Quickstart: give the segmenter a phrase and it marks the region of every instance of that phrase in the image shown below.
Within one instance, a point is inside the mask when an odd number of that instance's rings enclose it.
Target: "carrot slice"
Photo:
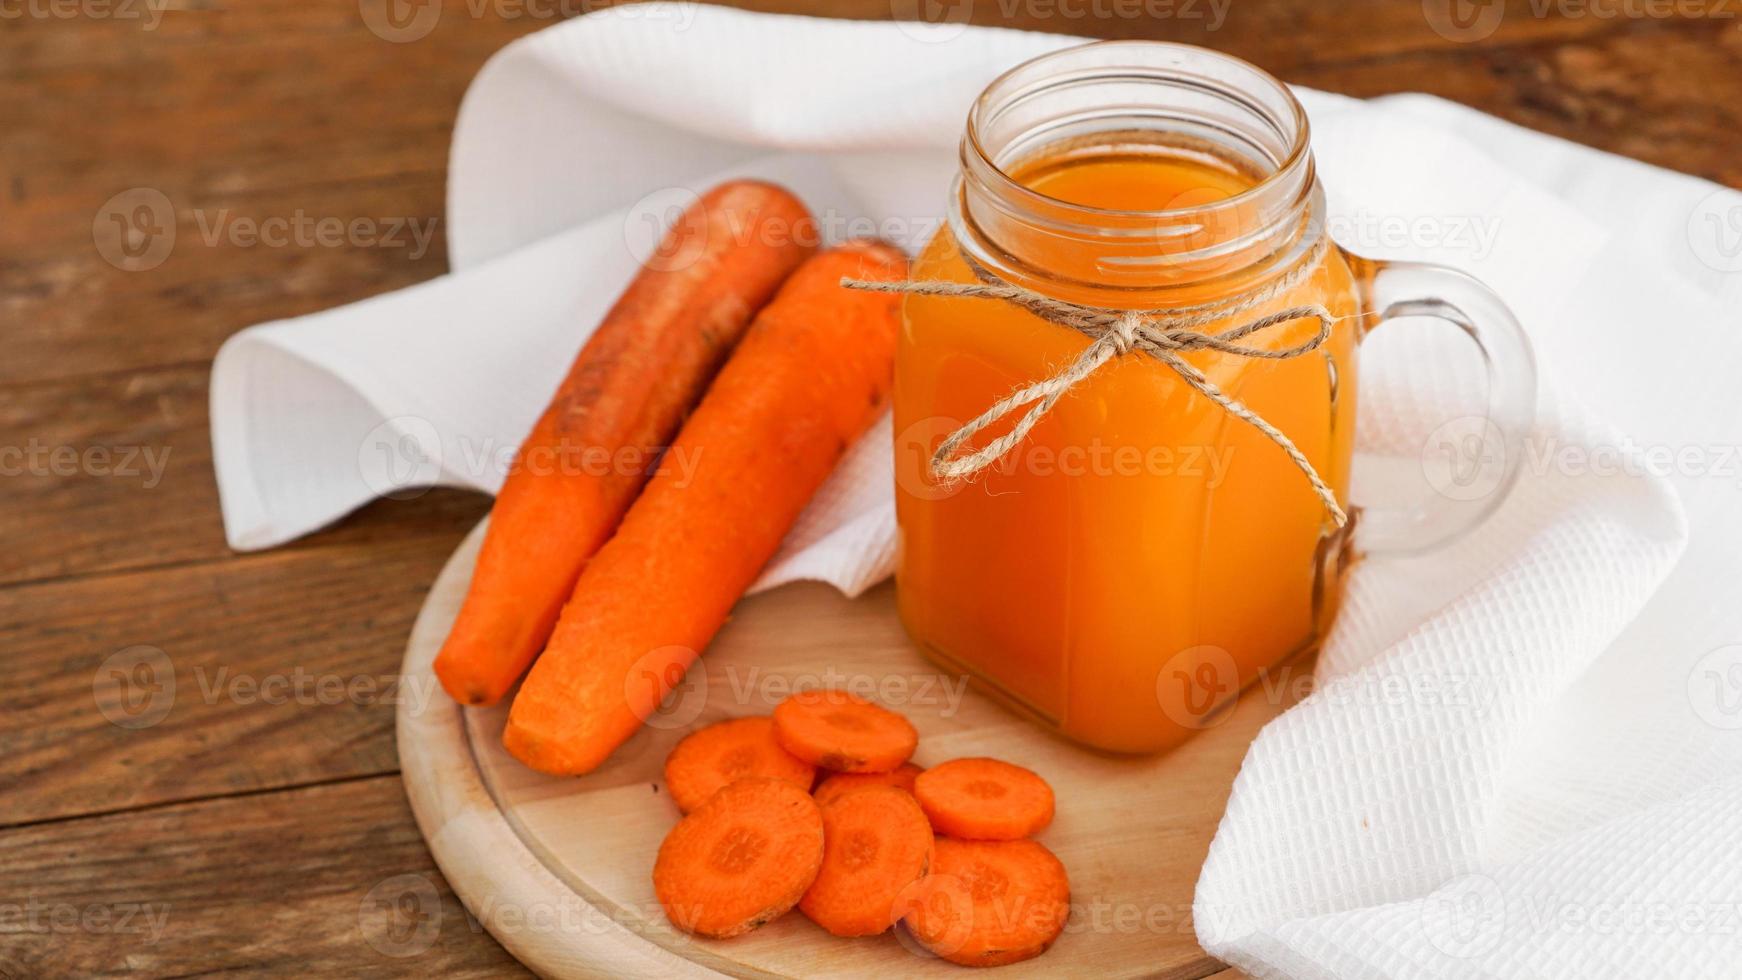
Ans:
[[[1031,836],[1049,825],[1054,815],[1055,804],[1053,790],[1042,778],[1025,768],[989,758],[962,758],[933,767],[916,778],[913,792],[936,832],[958,838],[980,840],[1013,840]]]
[[[585,344],[519,452],[496,500],[465,600],[433,667],[448,694],[463,704],[495,704],[544,647],[588,559],[604,544],[647,481],[660,448],[669,443],[751,321],[752,316],[813,250],[794,232],[811,220],[803,204],[782,188],[754,181],[732,181],[712,189],[676,221],[648,266],[640,271]]]
[[[742,778],[757,776],[779,779],[808,791],[815,777],[815,768],[785,751],[776,740],[772,721],[766,717],[746,717],[726,720],[692,732],[675,746],[665,762],[665,777],[669,794],[682,812],[690,813],[721,788]]]
[[[826,807],[832,801],[847,793],[870,787],[891,786],[911,794],[915,778],[925,770],[911,763],[905,763],[890,772],[874,773],[836,773],[829,776],[814,790],[813,794],[820,806]]]
[[[1040,843],[1028,840],[1000,841],[964,841],[940,836],[935,843],[931,873],[909,890],[899,903],[905,929],[921,946],[948,961],[959,965],[988,967],[1018,962],[1043,954],[1059,936],[1069,916],[1070,891],[1066,872],[1059,859]]]
[[[749,932],[789,911],[816,879],[824,854],[824,831],[821,813],[807,792],[782,780],[753,777],[728,784],[676,825],[661,844],[652,873],[655,892],[671,923],[685,931],[711,938],[727,938]]]
[[[918,733],[904,717],[858,697],[840,691],[810,690],[793,694],[776,707],[773,714],[778,739],[791,754],[824,768],[842,772],[887,772],[898,768],[911,756],[917,745]]]
[[[828,932],[843,937],[876,935],[885,931],[899,918],[897,901],[907,887],[927,873],[934,841],[930,826],[911,795],[893,786],[873,786],[840,796],[822,809],[825,840],[824,858],[816,879],[798,904],[801,912]]]
[[[852,441],[880,414],[889,388],[899,319],[898,296],[847,290],[838,284],[843,276],[897,280],[905,276],[906,258],[891,246],[860,241],[829,250],[803,264],[762,312],[682,430],[662,465],[613,537],[587,564],[546,648],[515,698],[503,736],[506,748],[528,766],[556,775],[592,771],[640,727],[722,625]]]

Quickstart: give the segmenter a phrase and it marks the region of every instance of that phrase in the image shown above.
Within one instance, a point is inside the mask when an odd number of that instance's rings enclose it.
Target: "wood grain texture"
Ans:
[[[61,976],[138,969],[139,974],[428,972],[337,934],[333,909],[359,902],[354,882],[333,886],[335,869],[374,864],[384,838],[441,886],[396,795],[390,709],[205,701],[196,675],[170,715],[149,730],[119,730],[98,711],[93,684],[104,658],[130,644],[162,648],[178,671],[335,672],[364,677],[392,670],[424,584],[485,506],[478,496],[446,492],[374,506],[281,553],[231,556],[220,534],[205,428],[207,362],[225,337],[250,323],[314,311],[434,277],[447,269],[441,231],[416,259],[409,248],[240,245],[202,235],[215,221],[296,216],[442,219],[449,129],[462,92],[485,58],[511,40],[552,22],[512,3],[443,0],[436,29],[416,43],[391,44],[368,32],[356,0],[186,0],[154,27],[101,17],[0,18],[0,112],[0,449],[154,447],[169,453],[161,485],[87,472],[0,475],[0,645],[15,673],[0,706],[0,902],[32,889],[139,902],[170,894],[198,926],[158,960],[86,930],[44,938],[0,932],[0,976]],[[1563,16],[1570,6],[1510,0],[1492,35],[1461,44],[1435,34],[1416,0],[1232,0],[1219,24],[1161,6],[1076,0],[971,0],[935,8],[979,22],[1103,37],[1146,37],[1208,44],[1253,60],[1291,81],[1355,95],[1424,90],[1578,141],[1742,187],[1742,110],[1734,98],[1742,71],[1742,33],[1735,18]],[[93,227],[110,197],[131,187],[157,187],[172,201],[179,243],[163,266],[124,272],[97,252]],[[914,16],[918,0],[748,0],[757,9],[851,17]],[[441,937],[455,970],[496,975],[513,969],[489,937],[469,931]],[[360,809],[371,825],[328,828],[353,793],[380,795]],[[164,827],[214,851],[143,862],[129,855],[172,853]],[[314,970],[295,957],[310,936]]]
[[[195,364],[158,370],[9,386],[0,400],[0,537],[0,585],[232,558],[222,532],[208,426],[207,364]],[[415,500],[379,501],[328,530],[297,542],[293,549],[349,546],[397,540],[423,532],[459,535],[477,521],[489,504],[481,494],[433,489]]]
[[[1742,91],[1741,20],[1613,22],[1573,40],[1500,46],[1435,49],[1401,58],[1312,65],[1285,74],[1290,81],[1365,98],[1397,91],[1422,91],[1467,104],[1510,121],[1602,149],[1734,186],[1742,185],[1742,104],[1718,93]]]
[[[396,771],[392,719],[398,699],[428,697],[432,691],[397,686],[398,653],[424,592],[458,540],[432,531],[387,541],[269,553],[246,560],[206,563],[117,576],[96,576],[0,590],[0,640],[11,678],[0,697],[0,826]]]
[[[436,870],[413,822],[397,776],[383,777],[179,805],[13,830],[0,840],[0,976],[23,978],[129,976],[182,977],[231,973],[251,977],[396,976],[516,977],[528,975],[470,919]]]
[[[4,191],[6,220],[0,223],[0,314],[8,323],[8,356],[0,360],[0,383],[208,361],[226,336],[255,322],[310,312],[432,278],[446,269],[441,229],[448,136],[461,94],[487,55],[543,21],[469,18],[458,2],[443,28],[417,44],[391,44],[370,33],[360,19],[358,3],[267,2],[167,12],[155,31],[118,20],[4,21],[0,74],[32,97],[0,100],[0,191]],[[138,186],[161,191],[174,209],[175,246],[162,266],[129,272],[106,261],[93,244],[93,225],[113,195]],[[312,218],[414,220],[437,228],[428,250],[393,245],[249,244],[230,235],[238,221],[293,220],[300,214]],[[104,125],[65,125],[100,110]]]

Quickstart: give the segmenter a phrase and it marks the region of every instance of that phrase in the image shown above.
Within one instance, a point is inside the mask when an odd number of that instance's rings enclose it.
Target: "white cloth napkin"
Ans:
[[[1195,927],[1209,952],[1262,977],[1591,977],[1742,976],[1742,612],[1734,580],[1742,547],[1742,432],[1735,379],[1742,373],[1742,194],[1545,137],[1435,99],[1404,95],[1365,103],[1304,91],[1339,241],[1374,257],[1414,257],[1466,268],[1502,292],[1534,337],[1546,388],[1521,483],[1495,519],[1456,546],[1423,558],[1369,561],[1351,575],[1344,611],[1319,660],[1316,693],[1263,730],[1250,750],[1198,884]],[[1009,65],[1076,40],[1000,30],[808,20],[679,3],[617,7],[519,40],[485,66],[464,101],[452,146],[448,236],[452,275],[349,307],[241,331],[220,352],[212,374],[213,443],[227,531],[235,548],[269,547],[317,528],[377,495],[437,483],[495,490],[507,460],[581,343],[685,196],[727,175],[757,175],[792,185],[840,238],[871,229],[916,248],[936,225],[965,108],[986,82]],[[1475,357],[1443,328],[1386,324],[1363,353],[1362,460],[1415,460],[1439,423],[1481,401]],[[758,585],[816,577],[854,594],[888,574],[894,546],[887,421],[854,449]],[[1356,499],[1406,493],[1412,466],[1361,466]]]

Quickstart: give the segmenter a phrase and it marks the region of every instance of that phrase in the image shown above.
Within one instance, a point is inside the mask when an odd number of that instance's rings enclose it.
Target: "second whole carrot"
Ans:
[[[513,703],[503,738],[509,751],[530,767],[552,774],[580,774],[593,770],[640,727],[712,638],[851,443],[881,413],[891,380],[899,312],[897,295],[845,290],[842,277],[899,281],[907,272],[902,253],[882,243],[854,242],[818,255],[799,268],[754,323],[673,444],[671,455],[691,460],[687,470],[662,466],[627,514],[616,534],[588,563],[549,641]]]
[[[495,503],[466,599],[434,666],[447,693],[462,704],[492,704],[502,697],[542,649],[585,563],[607,539],[648,478],[660,448],[669,441],[752,319],[785,278],[814,251],[806,240],[815,228],[802,202],[780,187],[753,181],[730,181],[711,190],[680,216],[654,254],[586,343],[523,446]]]

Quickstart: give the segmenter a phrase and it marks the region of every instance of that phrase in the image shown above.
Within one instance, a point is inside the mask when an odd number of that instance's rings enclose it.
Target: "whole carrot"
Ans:
[[[689,471],[662,465],[612,538],[588,564],[541,658],[514,700],[503,742],[527,765],[551,774],[580,774],[594,769],[639,728],[711,639],[846,449],[880,412],[890,384],[899,310],[896,296],[843,289],[841,277],[900,280],[907,265],[899,251],[879,243],[858,242],[825,252],[802,266],[761,313],[676,440],[670,453],[691,460]]]
[[[609,536],[648,478],[660,448],[668,443],[761,306],[813,250],[806,240],[811,218],[801,202],[781,188],[750,180],[716,186],[683,214],[583,348],[520,451],[495,504],[465,602],[434,666],[447,693],[463,704],[492,704],[502,697],[542,649],[584,565]]]

